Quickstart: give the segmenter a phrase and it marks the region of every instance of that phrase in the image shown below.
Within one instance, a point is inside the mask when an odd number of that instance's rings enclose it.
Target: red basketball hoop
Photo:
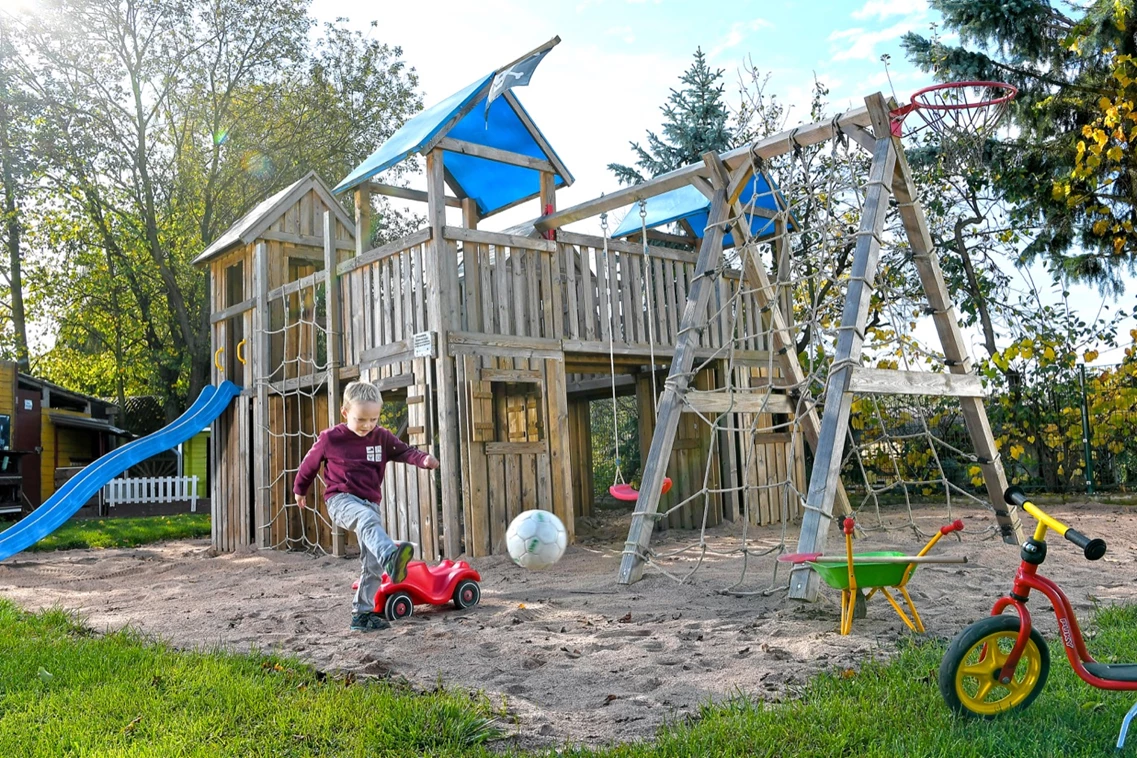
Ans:
[[[921,89],[911,96],[910,103],[890,112],[891,129],[893,136],[910,136],[928,127],[941,136],[940,144],[945,156],[952,159],[969,159],[980,153],[985,142],[992,135],[1018,92],[1016,87],[1008,83],[992,81],[965,81],[939,84]],[[906,117],[915,110],[925,124],[906,130],[902,126]]]

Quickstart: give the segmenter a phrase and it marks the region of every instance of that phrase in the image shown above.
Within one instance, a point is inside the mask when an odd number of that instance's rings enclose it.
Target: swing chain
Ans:
[[[610,374],[611,378],[612,395],[613,438],[615,450],[615,471],[612,487],[625,483],[622,475],[617,405],[617,392],[614,362],[614,329],[612,295],[613,282],[609,281],[606,288],[608,305]],[[603,244],[603,265],[607,270],[609,266],[608,224],[606,211],[600,215]]]
[[[641,223],[642,246],[644,261],[644,284],[646,291],[649,345],[653,409],[658,416],[658,392],[656,384],[656,362],[654,350],[654,311],[652,299],[653,289],[652,285],[653,277],[646,223],[647,212],[646,207],[646,199],[640,199],[639,204],[639,211]]]

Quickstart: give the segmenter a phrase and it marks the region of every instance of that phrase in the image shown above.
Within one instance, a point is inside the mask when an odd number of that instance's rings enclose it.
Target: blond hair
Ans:
[[[342,409],[346,411],[352,404],[372,402],[377,403],[381,406],[384,404],[380,390],[374,385],[368,382],[362,381],[353,381],[344,388],[343,395]]]

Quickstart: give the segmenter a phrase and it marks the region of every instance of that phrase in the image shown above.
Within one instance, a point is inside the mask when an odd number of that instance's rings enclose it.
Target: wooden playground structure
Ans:
[[[248,545],[345,551],[345,539],[322,517],[291,506],[291,475],[319,431],[338,421],[341,384],[360,377],[378,384],[387,403],[406,406],[405,439],[439,456],[439,472],[391,466],[383,499],[392,534],[417,543],[426,559],[503,552],[505,527],[520,511],[539,507],[556,513],[573,535],[574,518],[592,513],[593,491],[589,401],[617,394],[637,396],[641,448],[646,452],[654,433],[651,362],[661,378],[676,355],[684,309],[695,283],[699,240],[650,231],[620,240],[559,230],[556,234],[491,232],[477,228],[484,214],[451,170],[459,160],[523,170],[533,187],[508,203],[532,202],[555,227],[592,214],[556,213],[556,189],[572,179],[511,92],[493,105],[509,108],[545,157],[540,158],[457,139],[444,128],[422,149],[427,169],[426,193],[363,180],[353,185],[355,218],[348,218],[322,181],[312,174],[254,208],[195,261],[210,270],[214,381],[229,378],[246,390],[214,427],[214,546],[225,551]],[[370,229],[373,193],[425,201],[429,225],[402,239],[371,249],[355,229]],[[676,504],[702,484],[711,440],[694,418],[678,425],[667,468],[676,485],[661,501]],[[787,434],[770,434],[749,466],[754,479],[806,484],[802,444]],[[768,382],[769,346],[755,341],[736,360],[755,382]],[[736,440],[718,440],[724,452],[712,475],[729,488],[740,475]],[[749,505],[752,520],[765,524],[781,518],[777,488],[758,493]],[[686,350],[709,357],[728,335],[714,323]],[[739,518],[745,507],[736,496],[717,496],[710,523]],[[695,527],[703,517],[702,504],[671,513],[661,527]],[[700,373],[693,384],[707,391],[719,385],[725,361]],[[741,279],[737,270],[718,283],[713,298],[728,298]],[[655,190],[706,182],[699,171],[678,181],[666,178]],[[763,412],[787,415],[793,410],[785,397]],[[477,91],[452,123],[484,103]],[[461,210],[461,225],[449,223],[446,208]]]
[[[291,503],[292,474],[320,430],[338,422],[340,387],[356,377],[374,381],[403,422],[399,434],[441,460],[438,472],[390,466],[382,500],[388,529],[396,538],[414,541],[425,560],[503,553],[505,528],[520,511],[541,507],[561,517],[572,540],[575,518],[591,514],[593,494],[589,401],[619,394],[636,394],[645,469],[620,572],[622,583],[639,579],[653,528],[707,526],[748,516],[755,523],[802,518],[799,552],[823,552],[833,511],[849,512],[839,468],[853,392],[958,396],[991,500],[998,503],[1006,483],[967,352],[883,96],[827,121],[804,125],[570,208],[557,210],[556,189],[571,184],[572,176],[511,92],[485,106],[493,73],[415,117],[332,191],[312,174],[259,205],[196,260],[211,271],[215,381],[227,378],[247,389],[214,427],[214,546],[225,551],[248,545],[345,553],[348,541],[322,512],[302,512]],[[873,156],[837,349],[822,415],[802,397],[777,388],[804,386],[793,339],[787,265],[790,217],[761,161],[842,135],[850,137]],[[886,205],[895,196],[950,369],[945,375],[858,367]],[[705,222],[678,236],[643,227],[618,239],[566,231],[565,225],[691,187],[706,201]],[[399,240],[370,247],[373,194],[422,201],[427,207],[427,226]],[[414,154],[425,157],[426,192],[381,184],[373,176]],[[536,221],[505,232],[478,229],[484,217],[533,200],[540,204]],[[748,209],[762,233],[744,222],[739,198],[760,179],[771,189],[772,206]],[[795,419],[803,434],[751,432],[758,416]],[[763,326],[722,360],[724,343],[736,338],[732,318]],[[1004,541],[1016,541],[1021,533],[1013,512],[995,510]],[[791,596],[813,597],[818,580],[795,572]],[[332,194],[351,191],[356,215],[349,219]],[[722,265],[728,233],[739,251],[735,269]],[[700,413],[739,419],[719,427],[698,423]],[[767,272],[754,241],[765,244],[776,270]],[[725,387],[761,388],[761,400],[743,393],[713,391]],[[814,454],[813,477],[805,476],[805,444]],[[696,492],[706,494],[705,502],[684,504]]]

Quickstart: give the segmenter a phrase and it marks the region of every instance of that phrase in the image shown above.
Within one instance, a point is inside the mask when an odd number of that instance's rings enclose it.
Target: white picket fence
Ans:
[[[197,492],[198,476],[188,476],[145,477],[113,479],[105,485],[102,492],[105,504],[112,507],[118,504],[137,503],[172,502],[190,500],[192,513],[197,511]]]

